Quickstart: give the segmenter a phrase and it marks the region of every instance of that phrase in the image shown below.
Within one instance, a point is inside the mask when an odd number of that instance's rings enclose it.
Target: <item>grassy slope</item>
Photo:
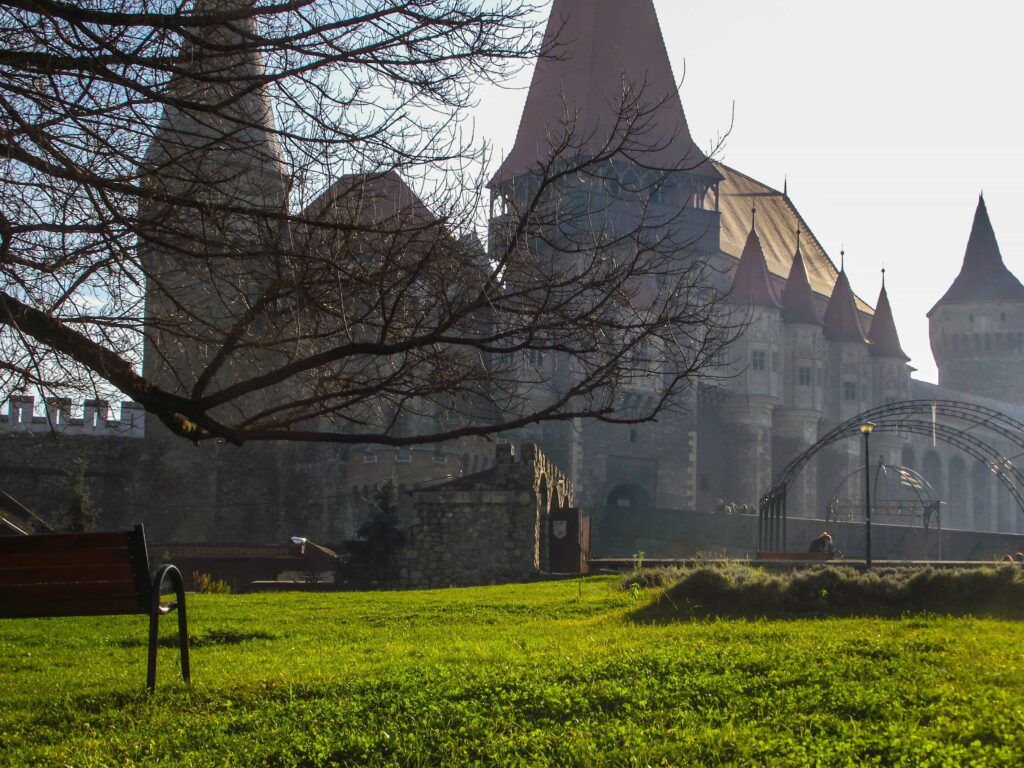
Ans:
[[[1019,623],[993,620],[935,618],[691,622],[639,625],[630,618],[640,604],[613,579],[596,580],[417,593],[232,596],[198,596],[190,601],[194,683],[189,691],[176,680],[175,650],[162,649],[157,696],[143,694],[146,625],[143,617],[0,621],[0,765],[106,766],[569,765],[1024,765],[1024,644]]]

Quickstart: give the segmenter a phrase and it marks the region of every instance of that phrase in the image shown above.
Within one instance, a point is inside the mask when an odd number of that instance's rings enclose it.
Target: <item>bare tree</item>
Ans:
[[[736,334],[687,211],[703,205],[706,189],[693,189],[685,162],[664,163],[665,141],[651,133],[665,96],[625,80],[606,124],[580,125],[570,107],[550,137],[551,151],[514,179],[495,179],[485,202],[486,153],[464,122],[475,84],[502,80],[536,56],[564,55],[537,35],[534,7],[525,0],[195,0],[5,0],[0,3],[0,376],[0,390],[96,394],[114,388],[156,414],[172,432],[194,440],[300,440],[401,445],[496,433],[540,421],[593,417],[609,421],[645,421],[678,404]]]

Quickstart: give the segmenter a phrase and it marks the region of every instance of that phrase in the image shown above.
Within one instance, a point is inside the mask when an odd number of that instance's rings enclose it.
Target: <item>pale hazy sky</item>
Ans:
[[[983,190],[1005,262],[1024,280],[1024,119],[1019,78],[1024,74],[1024,47],[1021,43],[1022,6],[1002,0],[959,2],[908,0],[863,0],[851,4],[813,0],[654,0],[676,78],[683,79],[681,97],[695,141],[706,147],[727,128],[735,101],[735,125],[718,159],[780,190],[788,173],[790,197],[836,263],[845,243],[847,270],[856,293],[875,303],[883,264],[901,340],[921,379],[936,381],[925,315],[959,272],[979,192]],[[500,153],[512,147],[529,79],[528,72],[513,90],[483,92],[476,128]]]

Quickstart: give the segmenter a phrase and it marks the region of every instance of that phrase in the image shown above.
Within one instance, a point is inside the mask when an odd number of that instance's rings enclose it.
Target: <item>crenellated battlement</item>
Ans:
[[[111,403],[105,400],[87,399],[81,404],[75,403],[69,398],[48,398],[43,403],[45,410],[40,414],[36,414],[36,397],[29,395],[14,395],[9,398],[6,412],[0,412],[0,433],[43,433],[54,432],[64,435],[108,436],[130,438],[143,438],[145,434],[145,409],[140,404],[130,401],[120,402],[120,418],[114,418],[111,409]]]

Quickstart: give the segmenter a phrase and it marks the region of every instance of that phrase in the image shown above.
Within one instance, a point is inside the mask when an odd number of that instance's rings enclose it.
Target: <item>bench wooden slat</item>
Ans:
[[[756,553],[756,560],[775,561],[829,561],[835,559],[833,554],[817,552],[813,553],[806,552],[802,553],[796,552],[780,552],[760,551]]]
[[[137,599],[138,594],[133,582],[116,581],[112,582],[73,583],[54,583],[11,585],[0,586],[0,605],[8,603],[21,602],[38,602],[63,601],[75,599],[115,599],[128,598]]]
[[[61,550],[49,553],[44,551],[4,554],[0,556],[0,572],[11,569],[19,569],[31,567],[99,566],[104,565],[112,565],[129,561],[128,547],[116,548],[91,549],[83,550]]]
[[[148,649],[147,688],[153,692],[156,682],[158,618],[175,608],[178,613],[178,640],[183,681],[190,682],[190,676],[184,584],[179,570],[171,565],[160,566],[155,577],[151,576],[144,529],[139,524],[131,531],[108,533],[29,535],[0,538],[0,618],[17,618],[136,614],[148,615],[150,628]],[[165,606],[155,606],[162,586],[169,580],[175,594],[175,601]]]
[[[10,553],[14,553],[68,549],[85,549],[124,548],[128,546],[130,532],[121,531],[78,534],[42,534],[27,536],[0,537],[0,557]]]
[[[0,585],[82,582],[80,583],[121,581],[135,583],[131,566],[125,561],[116,564],[92,566],[55,566],[0,569]]]
[[[71,616],[111,615],[137,614],[144,613],[136,599],[120,599],[103,599],[87,600],[81,599],[28,603],[20,602],[10,603],[0,600],[0,618],[10,618],[56,617]]]

